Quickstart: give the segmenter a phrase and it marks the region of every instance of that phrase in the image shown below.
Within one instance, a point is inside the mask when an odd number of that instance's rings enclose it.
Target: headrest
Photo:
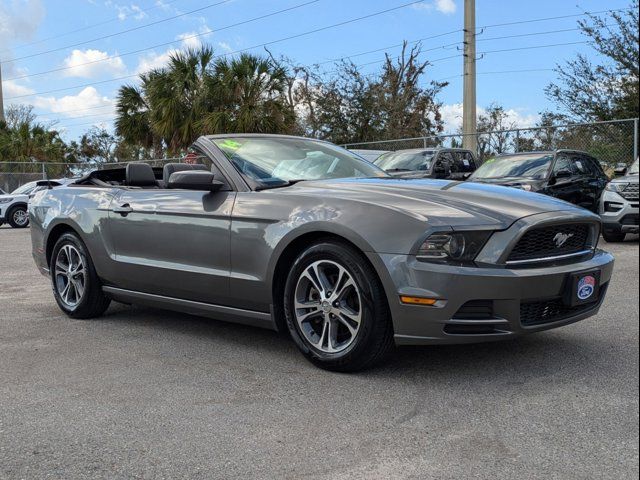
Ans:
[[[198,164],[176,163],[166,163],[163,168],[163,181],[166,186],[172,173],[190,170],[197,170],[210,171],[205,165]]]
[[[129,163],[126,167],[126,183],[130,186],[138,186],[142,187],[147,186],[157,186],[157,182],[153,170],[151,166],[145,163]]]

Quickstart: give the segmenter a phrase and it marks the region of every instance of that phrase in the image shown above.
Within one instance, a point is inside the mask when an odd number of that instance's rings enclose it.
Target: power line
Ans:
[[[488,28],[516,25],[522,24],[539,22],[560,19],[571,18],[594,15],[606,13],[612,13],[616,12],[629,11],[634,9],[628,8],[622,9],[611,9],[592,12],[587,12],[579,14],[574,14],[558,16],[524,20],[501,23],[486,25],[477,28],[480,30]]]
[[[534,46],[526,47],[521,47],[505,49],[491,50],[480,52],[478,54],[485,54],[515,51],[534,49],[543,48],[547,48],[559,46],[564,46],[582,44],[590,43],[587,41],[577,41],[575,42],[568,42],[551,44]]]
[[[374,17],[416,4],[423,3],[425,0],[418,0],[391,8],[383,10],[337,23],[268,42],[214,56],[213,58],[219,58],[274,44],[279,43],[308,35],[329,29]],[[66,70],[77,67],[101,62],[116,58],[135,54],[176,43],[176,39],[175,41],[166,42],[141,49],[107,57],[101,59],[74,65],[71,67],[64,67],[11,78],[6,80],[16,80]],[[217,28],[216,32],[269,17],[305,6],[309,4],[315,3],[320,0],[313,0],[298,5],[230,25],[223,27]],[[186,40],[210,34],[212,32],[205,32],[184,37],[180,40]]]
[[[64,91],[91,86],[114,82],[131,78],[138,77],[138,74],[126,75],[128,76],[117,77],[112,79],[95,82],[91,82],[72,86],[73,87],[66,87],[31,93],[29,94],[25,94],[7,98],[4,100],[10,100],[29,97],[33,96],[42,95]]]
[[[190,11],[169,17],[146,24],[134,27],[110,34],[98,37],[88,40],[36,53],[16,58],[11,61],[18,61],[43,55],[57,52],[63,50],[110,38],[128,33],[159,24],[211,8],[230,2],[231,0],[222,0],[222,1],[204,6]],[[314,3],[320,0],[314,0],[308,3]]]
[[[318,66],[329,63],[333,63],[339,61],[365,55],[403,46],[404,43],[394,45],[355,54],[339,58],[332,59],[307,65],[307,67],[314,66]],[[415,44],[423,41],[432,39],[457,33],[462,31],[462,29],[455,30],[427,37],[424,37],[416,40],[405,42],[408,44]],[[423,51],[428,51],[449,46],[457,45],[462,42],[458,42],[450,44]]]
[[[50,41],[59,38],[100,26],[116,21],[121,20],[120,15],[106,20],[77,29],[65,32],[39,40],[9,48],[2,49],[3,52],[20,49]],[[163,7],[182,0],[171,0],[160,3],[160,2],[152,7],[136,11],[137,14],[143,13]]]

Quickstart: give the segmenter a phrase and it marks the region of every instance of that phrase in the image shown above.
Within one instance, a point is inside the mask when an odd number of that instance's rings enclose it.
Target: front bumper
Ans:
[[[610,233],[639,233],[638,219],[639,211],[639,204],[637,200],[630,201],[624,198],[616,192],[605,190],[601,198],[599,211],[603,225],[603,230]],[[610,209],[616,211],[606,211]]]
[[[382,279],[388,299],[394,327],[396,345],[405,345],[471,343],[498,340],[566,325],[596,314],[603,300],[612,274],[614,259],[612,255],[597,249],[592,258],[575,264],[523,269],[459,267],[422,262],[417,260],[413,256],[388,254],[370,254],[369,258],[376,268],[387,273]],[[561,309],[558,304],[565,291],[571,273],[592,270],[600,270],[600,295],[594,303],[574,309]],[[469,302],[491,304],[491,314],[485,317],[471,318],[460,313],[462,307]],[[520,318],[522,309],[531,305],[541,305],[539,312],[545,312],[543,322],[523,323]],[[435,306],[422,306],[402,304],[399,299],[400,294],[440,299]],[[554,316],[549,313],[555,312],[546,304],[555,306],[562,313]]]

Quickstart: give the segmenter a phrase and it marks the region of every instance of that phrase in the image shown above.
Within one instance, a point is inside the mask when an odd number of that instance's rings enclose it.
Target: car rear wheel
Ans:
[[[73,318],[91,318],[99,316],[108,308],[110,301],[102,291],[101,285],[90,256],[84,244],[78,236],[72,233],[66,233],[59,238],[54,247],[51,258],[50,271],[54,296],[60,308],[69,316]]]
[[[28,214],[26,206],[19,205],[19,206],[14,207],[8,212],[7,219],[8,223],[14,228],[24,228],[29,225],[29,221]]]
[[[284,309],[288,328],[297,346],[310,361],[321,368],[336,371],[355,371],[371,367],[385,357],[393,345],[393,331],[385,295],[376,273],[361,253],[348,246],[332,241],[317,244],[302,252],[296,260],[290,272],[285,286]]]

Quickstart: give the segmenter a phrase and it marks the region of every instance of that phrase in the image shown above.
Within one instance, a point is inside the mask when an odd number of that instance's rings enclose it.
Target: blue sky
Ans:
[[[304,65],[348,56],[368,74],[379,70],[385,51],[397,55],[402,41],[423,39],[423,57],[433,61],[426,78],[451,82],[440,95],[447,129],[455,129],[460,121],[462,92],[462,56],[458,48],[462,40],[463,0],[427,0],[409,5],[412,0],[89,0],[0,0],[0,55],[5,105],[22,103],[34,105],[42,121],[57,121],[66,139],[75,139],[95,123],[111,128],[114,97],[119,86],[127,82],[135,82],[136,73],[164,64],[171,49],[207,42],[221,55],[256,46],[250,52],[261,53],[265,42],[276,56],[284,55]],[[509,110],[513,120],[522,126],[535,122],[539,111],[553,107],[545,97],[543,89],[556,75],[548,69],[580,52],[595,56],[586,44],[566,44],[586,40],[576,29],[578,16],[585,12],[629,7],[627,0],[556,0],[520,1],[476,0],[478,71],[477,93],[479,109],[496,101]],[[285,41],[278,40],[388,9],[394,10],[368,18]],[[509,25],[496,25],[559,16],[569,17]],[[269,17],[233,26],[264,15]],[[503,73],[513,70],[534,70],[529,72]],[[354,56],[377,49],[386,50]],[[565,44],[541,48],[526,47]],[[501,49],[528,49],[494,52]],[[322,67],[331,71],[331,62]]]

